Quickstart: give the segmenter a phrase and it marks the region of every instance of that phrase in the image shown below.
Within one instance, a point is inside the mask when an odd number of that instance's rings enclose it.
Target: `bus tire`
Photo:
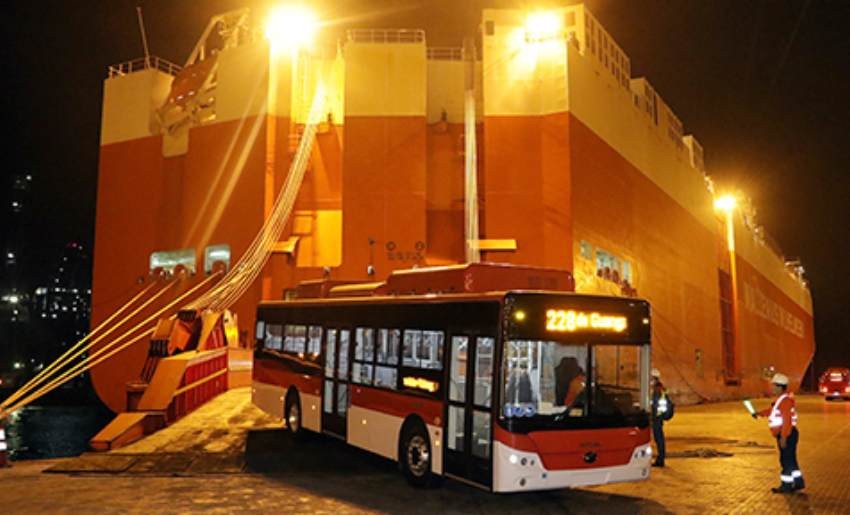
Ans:
[[[290,389],[286,397],[284,412],[284,416],[285,426],[288,432],[295,438],[301,438],[304,433],[302,422],[302,414],[300,400],[299,396],[296,390]]]
[[[434,476],[431,470],[432,464],[432,455],[429,435],[421,423],[408,424],[402,434],[400,446],[399,460],[403,474],[411,485],[422,488],[434,485]]]

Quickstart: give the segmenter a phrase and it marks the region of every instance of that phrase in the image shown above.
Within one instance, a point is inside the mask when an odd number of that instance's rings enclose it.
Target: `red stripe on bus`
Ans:
[[[426,424],[439,426],[443,423],[441,417],[443,410],[443,405],[440,401],[409,395],[402,394],[398,392],[351,384],[351,404],[360,407],[403,418],[411,414],[415,414],[421,417]]]
[[[258,382],[271,385],[287,388],[293,384],[301,392],[314,395],[320,395],[321,387],[321,377],[304,374],[299,374],[291,371],[284,364],[271,360],[255,360],[253,367],[253,379]]]

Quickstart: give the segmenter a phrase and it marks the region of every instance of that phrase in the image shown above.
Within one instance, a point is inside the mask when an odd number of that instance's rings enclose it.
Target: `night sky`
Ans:
[[[763,225],[790,257],[800,257],[805,266],[814,296],[818,370],[835,363],[850,366],[850,282],[841,273],[850,263],[850,239],[847,227],[850,187],[850,2],[837,0],[753,1],[729,0],[589,0],[585,2],[631,59],[633,76],[645,76],[705,148],[708,171],[721,184],[737,187],[753,198]],[[4,1],[0,7],[0,74],[3,88],[4,174],[33,173],[33,205],[24,255],[30,285],[49,274],[63,244],[75,240],[92,248],[102,85],[108,65],[143,56],[134,6],[143,6],[152,53],[182,64],[211,15],[247,5],[263,13],[271,2],[230,0],[94,1],[28,1]],[[474,35],[482,6],[519,7],[559,5],[555,2],[455,0],[415,1],[341,0],[313,2],[325,19],[337,19],[345,27],[425,28],[429,45],[460,46],[463,35]]]

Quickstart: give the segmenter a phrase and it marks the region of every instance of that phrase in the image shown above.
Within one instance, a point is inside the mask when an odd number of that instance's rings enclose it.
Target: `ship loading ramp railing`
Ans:
[[[154,308],[156,301],[184,280],[189,274],[180,273],[167,277],[162,282],[158,276],[110,316],[9,397],[0,403],[0,420],[4,419],[14,412],[28,405],[83,373],[88,371],[135,344],[150,334],[153,322],[170,312],[221,276],[219,271],[204,279],[161,307]],[[136,323],[119,335],[108,339],[111,334],[124,327],[132,324],[139,314],[150,308],[156,310],[150,315],[141,314],[144,319]],[[107,342],[97,346],[102,341]]]

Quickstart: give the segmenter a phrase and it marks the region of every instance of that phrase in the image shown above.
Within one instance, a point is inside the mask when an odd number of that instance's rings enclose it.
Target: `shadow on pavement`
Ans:
[[[784,499],[787,505],[789,513],[793,515],[806,515],[814,513],[809,503],[809,499],[807,493],[796,493],[789,495],[785,495]]]
[[[321,497],[328,497],[366,509],[391,512],[440,513],[447,512],[464,513],[473,512],[488,513],[528,512],[541,513],[582,513],[603,514],[672,513],[662,505],[647,499],[582,490],[564,490],[510,494],[495,494],[476,489],[452,480],[446,480],[441,486],[430,489],[415,489],[406,483],[394,462],[355,448],[329,437],[310,434],[302,441],[295,441],[284,429],[249,431],[246,448],[246,470]]]

